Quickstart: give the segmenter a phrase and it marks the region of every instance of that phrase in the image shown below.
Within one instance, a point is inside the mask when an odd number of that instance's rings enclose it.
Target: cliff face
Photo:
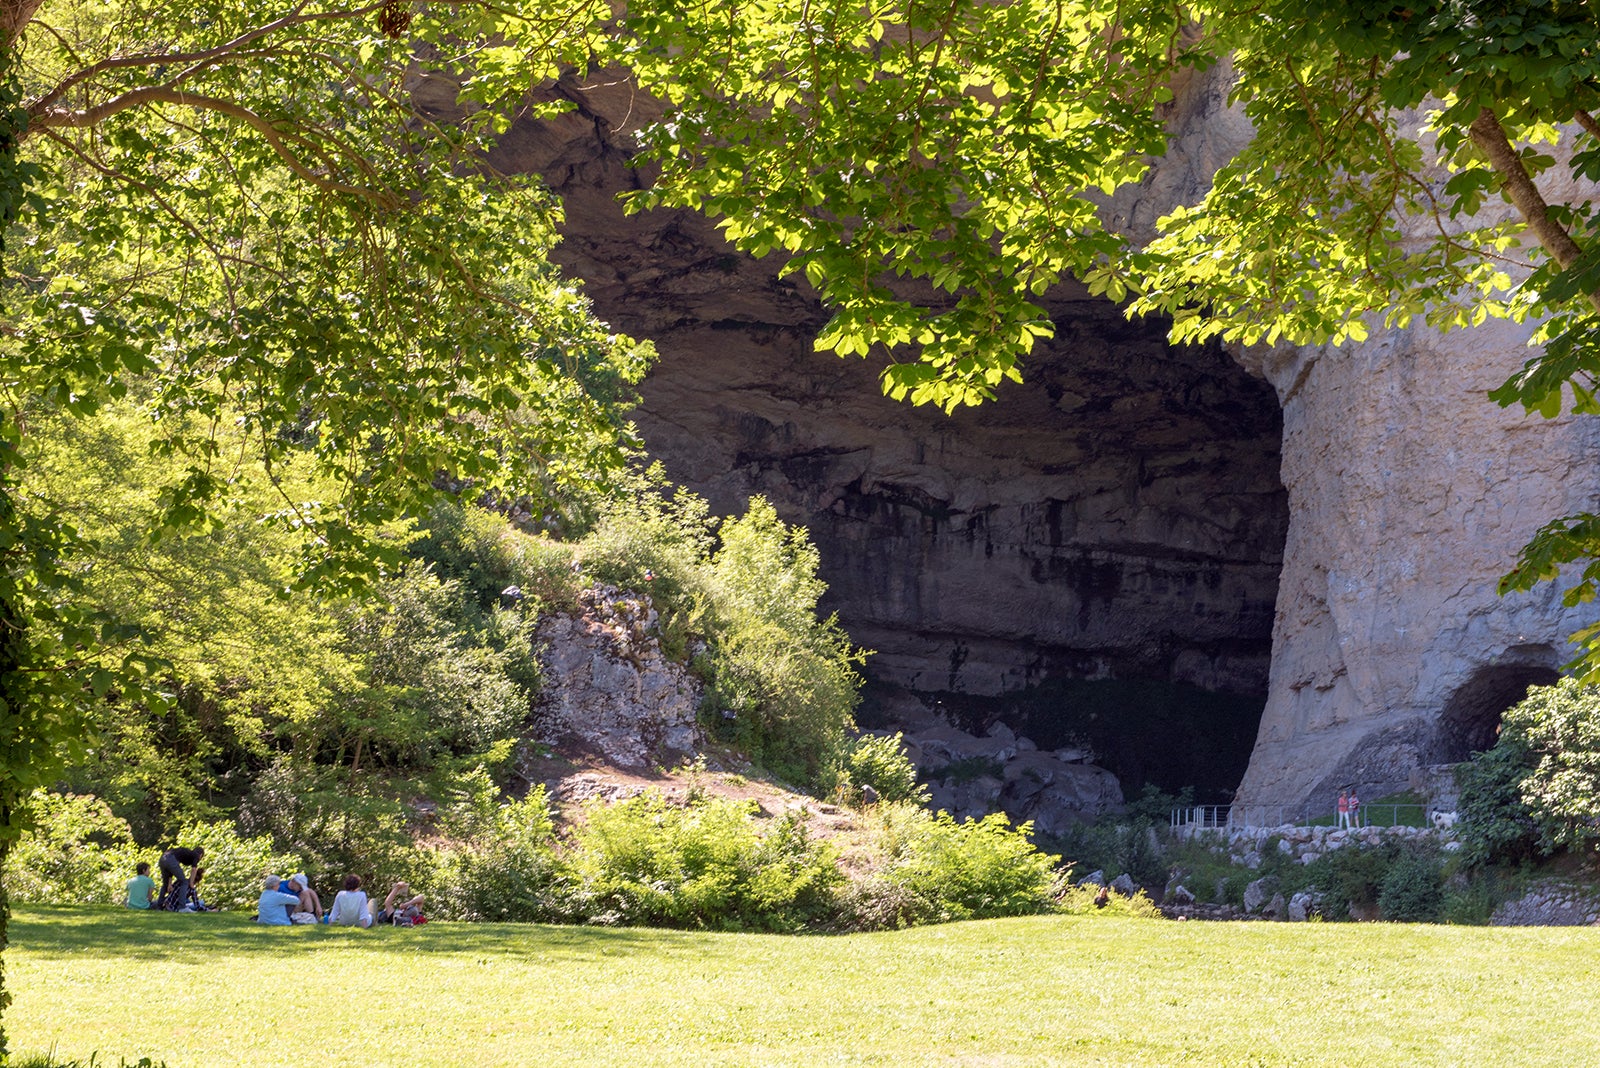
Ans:
[[[1194,738],[1173,735],[1171,715],[1109,745],[1102,716],[1135,722],[1185,687],[1266,701],[1240,800],[1297,804],[1354,783],[1369,798],[1403,785],[1417,766],[1460,758],[1492,741],[1497,716],[1531,682],[1552,679],[1581,614],[1561,608],[1555,590],[1499,600],[1493,583],[1541,521],[1595,503],[1594,421],[1547,422],[1494,408],[1483,395],[1526,358],[1523,333],[1503,325],[1443,338],[1422,330],[1383,335],[1351,348],[1228,355],[1167,347],[1157,326],[1127,323],[1115,308],[1068,291],[1052,295],[1058,333],[995,404],[949,417],[884,400],[871,366],[810,351],[822,313],[804,284],[775,279],[775,265],[732,254],[705,221],[682,212],[624,218],[614,194],[635,184],[618,127],[644,119],[646,107],[621,84],[562,88],[583,110],[546,124],[514,129],[498,164],[545,174],[569,213],[563,261],[615,326],[656,340],[663,359],[646,384],[639,426],[670,474],[732,512],[752,493],[767,494],[787,520],[806,523],[821,550],[832,603],[855,641],[879,651],[870,666],[885,708],[904,717],[929,704],[970,719],[1018,718],[1045,745],[1102,730],[1097,749],[1133,746],[1107,764],[1136,779],[1163,750],[1176,761],[1227,732],[1255,733],[1233,708]],[[1218,75],[1185,88],[1173,110],[1179,144],[1148,183],[1109,206],[1127,227],[1144,227],[1172,202],[1194,196],[1249,129],[1224,104]],[[1071,687],[1096,678],[1174,687],[1093,696]]]
[[[1276,619],[1269,699],[1241,795],[1254,803],[1297,803],[1307,796],[1323,801],[1353,783],[1368,797],[1404,787],[1419,766],[1459,761],[1494,744],[1500,714],[1533,684],[1549,684],[1573,653],[1565,639],[1593,614],[1561,606],[1559,584],[1501,598],[1494,588],[1521,546],[1544,521],[1575,510],[1594,510],[1599,486],[1594,465],[1600,426],[1593,418],[1549,421],[1498,408],[1484,397],[1526,359],[1526,331],[1509,323],[1442,337],[1428,330],[1393,333],[1336,351],[1287,351],[1258,359],[1284,398],[1283,467],[1292,512]]]

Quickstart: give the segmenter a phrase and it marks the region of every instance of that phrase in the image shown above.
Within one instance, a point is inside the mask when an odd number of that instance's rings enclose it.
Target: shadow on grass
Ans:
[[[714,936],[700,932],[637,928],[622,929],[510,924],[433,922],[418,928],[375,928],[366,930],[320,926],[261,927],[239,913],[180,914],[139,912],[110,906],[30,906],[15,909],[8,930],[10,945],[32,956],[46,958],[78,958],[85,954],[168,961],[191,955],[269,952],[276,959],[306,957],[331,950],[355,949],[381,953],[463,955],[478,954],[556,962],[613,958],[634,953],[690,960],[712,955]]]

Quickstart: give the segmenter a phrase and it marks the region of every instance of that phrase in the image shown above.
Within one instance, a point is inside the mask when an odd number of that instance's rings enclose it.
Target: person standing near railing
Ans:
[[[1360,807],[1361,803],[1356,790],[1352,787],[1349,797],[1349,808],[1350,826],[1354,829],[1359,829],[1362,824]]]
[[[1337,802],[1337,808],[1338,818],[1337,827],[1341,829],[1348,829],[1350,825],[1350,797],[1347,791],[1341,790]]]

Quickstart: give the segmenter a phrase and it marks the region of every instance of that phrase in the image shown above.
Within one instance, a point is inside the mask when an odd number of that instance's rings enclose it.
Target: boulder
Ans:
[[[1247,913],[1257,913],[1271,901],[1278,891],[1279,881],[1275,876],[1267,876],[1251,882],[1246,886],[1243,897],[1243,904]]]
[[[1308,920],[1311,916],[1319,914],[1320,903],[1313,893],[1302,891],[1293,895],[1287,905],[1286,915],[1288,920],[1296,922],[1302,922]]]

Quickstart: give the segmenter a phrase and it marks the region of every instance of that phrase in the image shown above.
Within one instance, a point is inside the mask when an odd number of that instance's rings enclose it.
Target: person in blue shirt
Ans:
[[[290,912],[298,903],[298,897],[290,893],[285,893],[279,890],[279,878],[275,875],[267,875],[263,881],[263,890],[258,902],[257,922],[267,925],[284,926],[291,926]]]
[[[141,910],[151,909],[155,896],[155,885],[150,876],[150,865],[146,862],[140,862],[136,867],[137,874],[127,885],[126,907]]]

